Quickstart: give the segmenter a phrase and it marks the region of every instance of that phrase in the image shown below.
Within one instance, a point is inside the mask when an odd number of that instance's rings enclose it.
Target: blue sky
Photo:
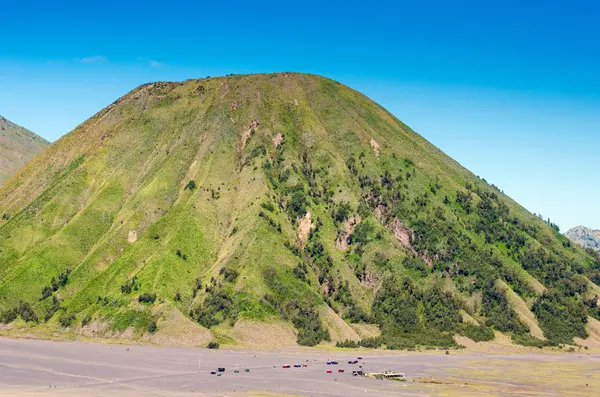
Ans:
[[[495,184],[533,212],[542,213],[566,229],[579,224],[600,228],[600,26],[597,22],[600,6],[596,1],[515,1],[487,2],[475,1],[315,2],[238,1],[216,2],[131,2],[106,0],[100,3],[72,2],[14,2],[3,4],[0,31],[0,114],[53,141],[138,84],[159,80],[174,80],[237,73],[296,71],[321,74],[352,86],[370,96],[466,167]]]

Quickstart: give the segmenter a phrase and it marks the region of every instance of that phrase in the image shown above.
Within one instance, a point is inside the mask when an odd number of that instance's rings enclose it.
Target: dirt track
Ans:
[[[356,353],[334,353],[300,349],[284,352],[222,351],[42,341],[0,339],[0,396],[27,395],[37,396],[56,395],[129,395],[160,396],[197,395],[215,396],[254,395],[351,396],[496,395],[500,396],[519,395],[537,396],[556,395],[593,396],[600,386],[600,356],[583,354],[543,354],[507,355],[420,353],[402,354],[364,353],[364,366],[365,371],[393,370],[407,373],[409,380],[405,383],[352,377],[351,372],[355,365],[346,364],[347,360],[356,358]],[[308,368],[281,369],[282,364],[305,363],[309,359]],[[219,366],[227,369],[220,378],[209,373]],[[340,361],[338,366],[328,366],[324,363],[328,358]],[[333,375],[325,373],[328,368],[334,369]],[[238,374],[232,372],[237,367],[242,371]],[[335,372],[340,368],[346,371],[342,374]],[[244,373],[244,368],[250,368],[250,373]]]

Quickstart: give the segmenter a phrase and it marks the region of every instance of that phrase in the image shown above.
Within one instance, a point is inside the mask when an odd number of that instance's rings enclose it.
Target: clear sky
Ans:
[[[343,82],[371,97],[466,167],[495,184],[533,212],[549,217],[564,230],[579,224],[600,228],[600,1],[388,1],[209,1],[106,1],[98,2],[4,2],[0,16],[0,114],[53,141],[137,85],[155,80],[174,80],[237,73],[296,71],[320,74]]]

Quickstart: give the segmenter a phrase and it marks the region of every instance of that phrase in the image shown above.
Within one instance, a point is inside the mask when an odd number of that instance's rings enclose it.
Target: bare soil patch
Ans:
[[[283,141],[283,136],[281,132],[277,132],[273,138],[272,141],[273,145],[276,147],[280,146]]]
[[[259,125],[259,121],[255,119],[254,121],[253,119],[250,125],[242,134],[241,140],[238,148],[238,152],[242,152],[245,147],[248,140],[252,135],[253,131],[257,130]]]
[[[498,280],[497,283],[500,288],[505,291],[508,301],[516,312],[521,321],[529,326],[531,335],[540,339],[545,340],[544,335],[535,316],[531,311],[525,301],[517,294],[502,280]]]
[[[356,331],[351,327],[328,306],[321,306],[319,309],[320,315],[324,322],[330,333],[331,339],[334,343],[338,341],[349,340],[357,341],[361,339]]]
[[[300,219],[298,230],[298,244],[302,246],[305,244],[311,229],[313,228],[312,220],[310,211],[308,211],[305,216]]]
[[[379,157],[380,149],[380,147],[378,143],[372,138],[370,140],[370,144],[374,152],[376,157]]]
[[[357,215],[358,216],[352,216],[347,219],[344,223],[344,230],[342,234],[338,238],[335,242],[336,247],[342,251],[347,251],[349,244],[349,239],[356,227],[361,221],[361,217]]]

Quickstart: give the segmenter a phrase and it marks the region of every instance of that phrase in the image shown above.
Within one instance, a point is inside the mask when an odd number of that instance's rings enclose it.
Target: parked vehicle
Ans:
[[[210,373],[211,375],[215,375],[218,373],[215,371],[211,371]]]
[[[291,368],[292,367],[288,364],[284,365],[283,364],[282,368],[287,369]]]
[[[301,368],[302,367],[301,364],[294,364],[294,368]]]
[[[330,369],[329,368],[326,372],[329,374],[331,374],[333,371]]]
[[[347,364],[358,364],[358,360],[351,360],[347,362],[349,363]]]
[[[344,370],[343,369],[339,369],[338,372],[339,373],[344,373]]]
[[[247,372],[245,373],[250,372],[250,369],[246,368],[245,368],[244,372]]]
[[[225,368],[221,367],[220,367],[216,370],[219,372],[225,372]]]

